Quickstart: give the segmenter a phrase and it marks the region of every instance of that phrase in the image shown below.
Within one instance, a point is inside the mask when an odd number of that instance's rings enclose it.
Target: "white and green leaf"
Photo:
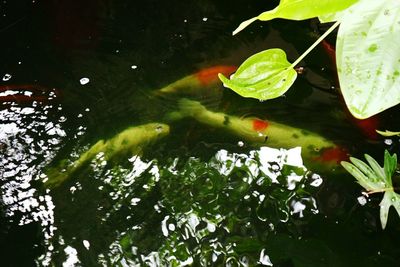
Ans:
[[[385,229],[387,222],[390,207],[393,206],[397,212],[398,216],[400,216],[400,195],[391,190],[392,191],[389,191],[385,192],[384,196],[380,204],[380,217],[382,228],[383,229]]]
[[[318,16],[319,21],[322,23],[328,23],[337,21],[341,21],[343,16],[348,12],[349,12],[349,8],[346,8],[346,9],[336,12],[323,15]]]
[[[385,182],[385,173],[384,168],[382,168],[376,160],[369,155],[367,154],[363,155],[374,172],[377,180],[383,182]]]
[[[369,179],[369,177],[364,174],[361,170],[354,165],[348,162],[341,162],[341,165],[357,180],[360,185],[368,191],[371,191],[380,190],[381,187],[377,188],[377,184]]]
[[[326,15],[334,13],[345,9],[349,7],[359,0],[281,0],[279,5],[275,9],[267,11],[262,13],[256,17],[252,18],[241,23],[237,29],[232,33],[235,34],[239,32],[253,22],[257,20],[266,21],[271,20],[276,18],[280,18],[294,20],[303,20]]]
[[[391,107],[400,103],[400,1],[396,0],[383,0],[377,1],[361,0],[349,8],[349,12],[344,15],[341,20],[336,47],[336,56],[340,85],[346,104],[353,116],[360,119],[365,119]]]

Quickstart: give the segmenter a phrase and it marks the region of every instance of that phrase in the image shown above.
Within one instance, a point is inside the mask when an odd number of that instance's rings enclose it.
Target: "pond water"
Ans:
[[[399,153],[399,138],[385,138],[375,135],[374,128],[398,130],[399,110],[394,108],[366,122],[357,122],[349,116],[339,94],[330,56],[321,45],[300,64],[305,70],[285,96],[266,102],[242,98],[222,86],[215,78],[215,70],[230,71],[247,57],[262,50],[275,47],[284,48],[291,62],[312,43],[324,27],[314,21],[294,22],[279,20],[266,23],[256,23],[235,37],[230,33],[241,21],[273,7],[277,2],[254,1],[200,0],[178,1],[174,0],[120,1],[101,0],[77,1],[32,1],[14,0],[1,2],[0,32],[1,36],[0,89],[0,242],[1,266],[335,266],[397,266],[400,259],[400,221],[392,209],[387,227],[382,231],[379,219],[380,194],[364,196],[362,187],[337,164],[325,163],[319,151],[309,154],[309,142],[333,142],[357,158],[367,153],[382,161],[384,149]],[[246,122],[257,122],[254,127],[264,127],[265,119],[270,127],[284,127],[284,131],[259,143],[247,139]],[[184,81],[182,87],[171,93],[166,86],[195,73]],[[294,132],[300,133],[294,141],[290,137]],[[313,140],[305,131],[312,131]]]

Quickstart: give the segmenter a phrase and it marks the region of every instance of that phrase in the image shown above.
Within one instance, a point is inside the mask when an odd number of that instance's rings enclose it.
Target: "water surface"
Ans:
[[[383,266],[396,266],[399,259],[399,221],[392,210],[386,230],[382,231],[378,215],[380,195],[371,195],[362,206],[362,189],[354,179],[338,168],[322,168],[311,165],[292,167],[280,157],[290,154],[297,163],[300,159],[297,151],[261,148],[225,131],[204,125],[191,118],[170,122],[165,119],[166,114],[177,108],[179,96],[156,96],[155,91],[185,76],[214,65],[237,65],[249,56],[264,49],[282,47],[292,61],[316,39],[315,21],[295,23],[279,20],[268,23],[256,23],[234,38],[231,33],[238,23],[271,7],[262,2],[220,1],[92,1],[3,1],[1,7],[0,32],[2,36],[0,72],[1,97],[9,99],[0,103],[1,251],[4,266],[182,266],[187,265],[200,266]],[[371,138],[360,129],[349,116],[338,93],[329,56],[319,48],[302,63],[306,71],[284,97],[265,102],[242,98],[218,85],[218,94],[189,96],[211,110],[241,117],[258,117],[313,131],[345,147],[354,156],[369,153],[381,161],[384,147],[398,153],[398,139]],[[111,138],[128,127],[141,125],[152,122],[167,123],[171,126],[169,135],[146,148],[140,156],[123,158],[116,162],[105,162],[99,157],[86,169],[50,191],[43,183],[49,168],[71,163],[100,139]],[[398,109],[392,109],[379,117],[380,127],[395,130],[392,125],[398,125]]]

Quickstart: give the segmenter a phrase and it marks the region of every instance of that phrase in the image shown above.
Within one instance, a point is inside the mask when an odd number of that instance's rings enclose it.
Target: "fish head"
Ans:
[[[119,134],[108,140],[101,146],[100,150],[105,153],[107,159],[117,162],[121,160],[121,158],[129,157],[135,155],[142,155],[144,148],[156,142],[169,134],[170,128],[168,125],[162,123],[154,122],[128,128],[121,132]],[[94,154],[96,154],[99,152],[97,148]]]
[[[149,123],[137,126],[133,126],[128,128],[121,132],[117,135],[110,139],[106,141],[105,146],[107,150],[111,151],[109,158],[113,157],[112,153],[113,154],[122,154],[126,152],[133,154],[138,153],[144,147],[164,137],[169,134],[170,129],[168,125],[161,123],[156,122],[152,123]]]
[[[218,74],[223,74],[224,76],[228,76],[235,72],[238,68],[236,66],[226,65],[216,65],[218,66],[214,66],[207,68],[201,70],[196,73],[195,76],[197,79],[198,83],[202,86],[216,85],[217,83],[221,83],[221,82],[218,77]]]
[[[170,133],[170,129],[169,125],[162,123],[155,122],[153,123],[149,123],[142,126],[143,128],[143,129],[150,139],[152,137],[156,139],[161,138],[166,136]]]

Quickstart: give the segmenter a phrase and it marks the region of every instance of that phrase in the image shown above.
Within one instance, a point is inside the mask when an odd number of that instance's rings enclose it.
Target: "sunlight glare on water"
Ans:
[[[309,180],[305,176],[306,170],[302,163],[299,149],[286,150],[263,147],[246,154],[231,153],[226,150],[218,151],[210,162],[204,165],[205,182],[201,180],[198,173],[193,172],[189,165],[198,160],[193,158],[188,159],[187,166],[183,170],[179,159],[172,160],[170,165],[161,165],[153,160],[148,161],[136,156],[130,159],[131,168],[115,173],[103,182],[112,186],[118,191],[112,191],[112,197],[116,202],[114,212],[121,208],[120,203],[130,199],[131,219],[135,220],[136,210],[145,203],[147,198],[147,193],[136,191],[141,188],[149,192],[159,187],[163,191],[174,185],[174,180],[185,187],[178,186],[174,188],[177,195],[192,194],[192,185],[186,182],[191,181],[194,187],[199,182],[211,190],[215,190],[222,185],[222,191],[214,196],[210,195],[203,199],[195,196],[191,199],[185,198],[184,203],[179,199],[160,199],[149,214],[163,214],[159,221],[158,231],[165,237],[165,244],[154,251],[144,254],[139,254],[140,243],[130,243],[133,245],[126,247],[120,247],[116,250],[110,250],[110,256],[120,260],[118,251],[127,249],[137,257],[150,266],[157,266],[174,263],[184,266],[192,264],[194,260],[192,255],[197,255],[205,265],[208,262],[219,262],[224,258],[233,263],[240,262],[246,266],[250,266],[246,257],[234,258],[234,243],[222,244],[219,235],[233,231],[225,222],[231,218],[217,211],[226,209],[224,201],[218,204],[218,194],[221,198],[224,194],[229,199],[234,192],[229,183],[217,185],[225,179],[230,180],[233,174],[239,170],[246,170],[247,175],[243,177],[243,185],[258,187],[266,182],[280,184],[279,190],[292,191],[303,183],[303,179],[293,179],[288,176],[286,181],[278,179],[284,175],[280,172],[288,162],[302,168],[303,178]],[[286,213],[301,218],[306,210],[313,213],[316,208],[316,202],[308,203],[311,198],[299,198],[294,194],[289,194],[287,199],[281,203],[292,202],[291,209]],[[267,207],[265,202],[269,197],[267,193],[261,194],[257,190],[251,191],[244,190],[241,197],[245,202],[250,201],[254,198],[258,204],[257,212],[261,213]],[[145,230],[138,225],[126,230],[126,234],[118,238],[124,240]],[[263,249],[260,253],[260,264],[271,266],[271,261]],[[270,164],[277,164],[278,167],[271,178],[266,173],[270,174]],[[193,242],[196,246],[190,249],[185,245],[184,240]],[[134,258],[124,258],[123,261],[138,264]],[[274,221],[271,214],[260,221]],[[172,254],[171,247],[179,248],[179,254]],[[213,172],[223,176],[214,181]],[[202,205],[208,206],[209,211],[203,210]],[[212,249],[209,255],[204,246]],[[268,158],[267,161],[259,161],[260,158]],[[143,183],[143,177],[147,177],[147,182]],[[108,214],[107,218],[112,218],[113,214]],[[253,208],[246,206],[244,210]],[[100,263],[104,255],[98,259]],[[113,241],[115,246],[120,243]],[[290,172],[293,177],[295,172]],[[285,217],[285,221],[291,219]]]
[[[0,129],[0,140],[2,144],[2,151],[4,156],[1,161],[3,167],[2,174],[2,196],[7,208],[7,215],[12,216],[17,212],[24,214],[19,223],[22,225],[33,221],[41,221],[43,226],[51,225],[53,221],[52,214],[53,207],[50,195],[38,195],[37,189],[31,187],[31,183],[35,180],[39,180],[39,175],[38,170],[31,165],[35,162],[41,162],[42,166],[55,155],[57,148],[65,135],[63,130],[61,124],[55,124],[47,119],[40,110],[36,110],[32,107],[11,107],[11,108],[0,111],[0,115],[2,126]],[[39,132],[43,137],[40,141],[35,137]],[[31,120],[36,117],[41,120]]]
[[[0,161],[1,169],[1,189],[2,203],[6,209],[5,213],[8,218],[19,217],[18,225],[22,226],[37,222],[41,227],[40,233],[45,240],[51,239],[56,229],[54,225],[54,211],[55,207],[48,190],[39,190],[32,184],[41,184],[41,174],[35,166],[45,166],[53,158],[65,135],[62,124],[54,122],[44,114],[53,108],[49,106],[39,107],[21,107],[15,106],[0,111],[0,141],[2,145],[1,152],[2,156]],[[39,134],[41,138],[36,138]]]

